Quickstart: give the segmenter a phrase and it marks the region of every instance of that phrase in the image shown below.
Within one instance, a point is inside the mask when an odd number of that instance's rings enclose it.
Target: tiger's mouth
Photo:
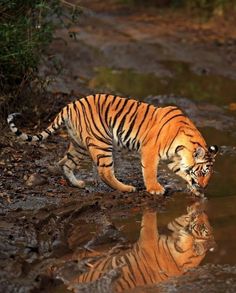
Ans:
[[[190,180],[189,186],[190,192],[191,192],[195,195],[200,197],[204,197],[204,188],[199,185],[195,179],[191,177],[191,182]]]

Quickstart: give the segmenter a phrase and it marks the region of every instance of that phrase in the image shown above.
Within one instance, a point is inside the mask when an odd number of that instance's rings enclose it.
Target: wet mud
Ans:
[[[44,128],[59,109],[77,96],[99,91],[135,96],[140,99],[156,105],[179,105],[197,125],[209,144],[219,144],[220,152],[216,161],[212,178],[205,195],[207,197],[205,211],[210,222],[217,247],[213,252],[207,252],[200,265],[181,276],[171,278],[162,282],[126,290],[125,292],[220,292],[236,292],[235,272],[236,252],[235,248],[236,198],[236,114],[228,105],[235,102],[235,56],[234,29],[230,38],[226,32],[214,29],[214,24],[207,29],[204,25],[187,26],[183,22],[176,31],[168,18],[148,12],[142,13],[122,8],[102,7],[101,1],[93,1],[87,4],[82,1],[83,5],[87,7],[78,27],[71,29],[76,39],[71,39],[65,30],[57,30],[57,37],[48,51],[48,55],[57,54],[63,70],[47,88],[53,99],[44,102],[49,111],[40,115],[40,124],[34,120],[34,112],[26,113],[31,119],[29,125],[27,119],[20,119],[17,124],[25,130],[33,129],[33,133]],[[67,134],[62,131],[42,144],[28,144],[15,140],[6,127],[3,132],[0,143],[0,292],[71,292],[68,287],[75,292],[115,292],[115,284],[122,276],[122,266],[108,270],[99,278],[88,283],[73,283],[69,281],[91,270],[93,264],[109,254],[113,256],[127,252],[138,241],[143,211],[148,207],[157,213],[157,227],[161,234],[165,234],[167,224],[184,214],[193,199],[186,189],[185,183],[169,172],[164,163],[160,169],[159,180],[167,189],[166,196],[159,198],[155,198],[145,192],[141,171],[139,155],[122,150],[116,150],[115,159],[115,170],[118,178],[122,181],[137,187],[137,192],[130,194],[113,191],[100,180],[91,162],[85,162],[82,171],[77,175],[86,182],[86,189],[77,189],[69,185],[60,172],[52,166],[61,159],[68,145]],[[43,62],[39,73],[51,77],[54,73],[51,66],[52,60],[48,57],[47,63]],[[180,24],[178,17],[175,24]]]

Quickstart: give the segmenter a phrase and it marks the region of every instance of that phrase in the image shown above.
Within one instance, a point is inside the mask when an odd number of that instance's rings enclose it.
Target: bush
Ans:
[[[50,7],[40,0],[31,1],[17,0],[13,1],[9,0],[2,0],[0,6],[0,48],[1,46],[0,55],[0,90],[8,90],[15,86],[19,85],[29,75],[36,70],[43,48],[51,41],[53,28],[51,24],[46,20],[50,10]]]
[[[24,88],[28,87],[32,80],[34,80],[37,75],[37,68],[43,52],[52,39],[54,30],[58,24],[58,18],[62,23],[64,14],[66,10],[62,6],[60,0],[1,0],[0,3],[0,84],[0,104],[10,97],[12,98],[17,97]],[[71,5],[73,9],[69,11],[72,12],[72,20],[77,11],[76,8]]]

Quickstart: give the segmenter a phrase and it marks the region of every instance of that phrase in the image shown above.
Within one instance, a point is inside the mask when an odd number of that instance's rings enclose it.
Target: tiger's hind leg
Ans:
[[[69,146],[69,147],[64,157],[58,162],[58,166],[62,167],[63,173],[65,176],[73,186],[80,188],[84,188],[86,183],[82,180],[78,180],[75,176],[73,171],[77,168],[78,170],[80,166],[80,162],[86,155],[85,150],[78,147],[75,148],[73,144],[71,142]]]
[[[97,167],[98,173],[101,179],[108,185],[114,189],[124,192],[131,192],[135,191],[135,187],[128,185],[124,184],[118,180],[117,179],[114,174],[114,169],[113,167],[114,165],[112,153],[113,149],[112,145],[107,145],[103,147],[99,147],[99,141],[96,145],[96,141],[95,143],[92,143],[89,149],[92,158]],[[97,147],[95,146],[98,145]]]

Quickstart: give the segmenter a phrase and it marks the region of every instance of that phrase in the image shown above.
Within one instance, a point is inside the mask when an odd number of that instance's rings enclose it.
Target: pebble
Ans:
[[[45,184],[48,182],[46,178],[39,174],[35,173],[33,173],[33,175],[32,173],[26,181],[26,185],[29,186],[37,186]]]

